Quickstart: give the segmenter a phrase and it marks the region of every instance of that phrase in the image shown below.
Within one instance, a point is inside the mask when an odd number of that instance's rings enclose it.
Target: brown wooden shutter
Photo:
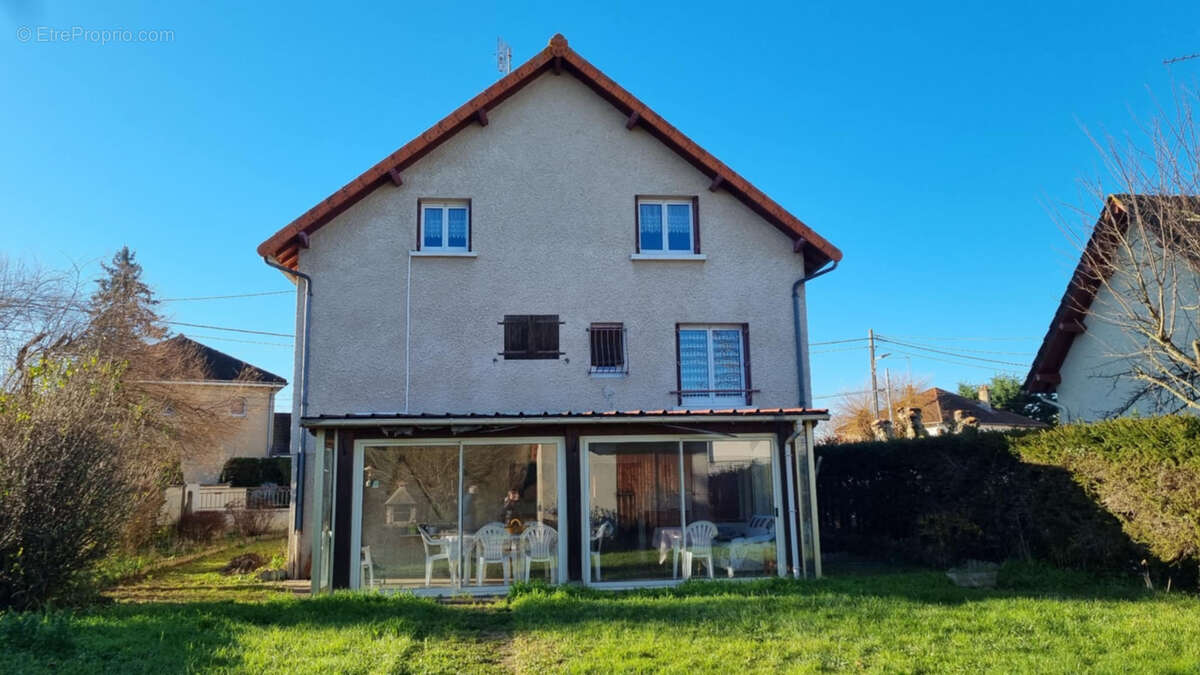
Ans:
[[[693,248],[695,254],[701,254],[699,214],[699,199],[697,195],[692,198],[692,206]]]

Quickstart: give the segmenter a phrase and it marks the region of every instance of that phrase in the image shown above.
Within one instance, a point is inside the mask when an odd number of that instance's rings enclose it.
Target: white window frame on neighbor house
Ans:
[[[678,324],[676,332],[676,347],[678,358],[678,370],[679,382],[678,403],[681,408],[704,408],[745,406],[749,404],[751,392],[747,384],[747,372],[748,354],[745,324]],[[711,391],[703,395],[696,393],[689,394],[683,383],[683,370],[682,335],[683,331],[704,331],[706,334],[708,390],[715,389],[715,360],[713,335],[714,331],[734,331],[738,333],[739,371],[739,385],[737,389],[742,392],[735,395],[721,394]]]
[[[703,260],[703,256],[697,252],[697,234],[696,207],[694,198],[678,197],[644,197],[638,196],[636,200],[637,226],[634,259],[643,259],[662,258]],[[642,209],[643,205],[655,205],[660,207],[661,219],[662,247],[657,249],[643,247],[642,236]],[[670,244],[668,214],[671,206],[686,206],[688,213],[688,248],[671,249]]]
[[[591,512],[590,443],[605,443],[674,442],[679,444],[679,468],[681,477],[683,473],[682,444],[687,441],[740,440],[769,442],[772,472],[772,497],[775,508],[775,543],[777,567],[775,576],[787,577],[787,565],[781,563],[787,559],[782,524],[782,519],[785,509],[783,501],[783,475],[780,463],[776,436],[769,434],[723,434],[716,436],[709,434],[685,434],[680,435],[600,435],[580,437],[580,462],[581,518],[579,523],[581,536],[581,570],[583,583],[587,586],[612,589],[673,586],[681,583],[682,579],[615,581],[596,581],[592,579],[591,546]],[[686,531],[686,490],[680,490],[680,506],[682,517],[680,532]],[[742,581],[757,578],[770,578],[770,573],[757,577],[748,577],[731,580]],[[794,526],[788,529],[792,536],[798,536]]]
[[[456,439],[450,438],[396,439],[355,439],[353,450],[353,478],[351,513],[351,537],[349,588],[361,589],[361,567],[359,563],[362,545],[362,509],[365,447],[447,446],[456,444],[459,448],[459,528],[461,531],[463,517],[461,499],[464,476],[463,453],[465,447],[475,445],[553,445],[556,449],[556,476],[557,522],[559,526],[557,550],[558,561],[557,578],[563,580],[568,578],[567,542],[569,526],[567,522],[567,478],[565,441],[564,437],[505,437]],[[421,588],[381,589],[385,593],[401,592],[419,595],[445,595],[449,593],[458,593],[490,595],[507,586],[488,585],[479,587],[467,584],[461,579],[458,587],[426,589]]]
[[[471,252],[472,232],[471,202],[467,199],[421,199],[419,205],[418,252],[433,254],[467,254]],[[460,209],[466,212],[466,224],[465,243],[461,246],[449,246],[449,214],[452,209]],[[440,210],[441,214],[440,246],[431,246],[427,244],[425,239],[427,210]]]

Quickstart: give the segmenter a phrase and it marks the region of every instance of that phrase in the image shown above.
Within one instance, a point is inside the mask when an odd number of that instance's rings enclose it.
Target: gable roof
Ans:
[[[389,180],[402,180],[401,172],[466,126],[478,122],[486,124],[487,112],[546,72],[567,73],[579,79],[628,117],[627,127],[641,126],[711,179],[710,189],[724,189],[739,199],[759,215],[793,239],[793,249],[805,255],[806,269],[814,270],[832,260],[842,259],[842,252],[734,171],[699,146],[570,48],[562,34],[555,34],[546,48],[414,139],[313,207],[258,246],[257,252],[292,270],[297,269],[299,249],[306,246],[308,236]]]
[[[1114,232],[1123,232],[1128,226],[1131,213],[1135,213],[1147,223],[1163,214],[1195,213],[1200,211],[1200,198],[1187,196],[1134,194],[1115,194],[1108,197],[1082,253],[1024,383],[1022,389],[1035,393],[1053,392],[1061,379],[1060,370],[1077,336],[1084,332],[1084,320],[1088,314],[1103,281],[1110,272],[1109,265],[1119,243],[1119,237],[1112,236]]]
[[[981,426],[999,426],[1029,428],[1047,428],[1048,424],[1008,411],[984,406],[979,402],[939,388],[933,388],[918,394],[922,413],[922,422],[926,425],[953,422],[955,410],[962,410],[966,415],[975,417]]]
[[[242,381],[254,384],[276,384],[282,387],[288,383],[286,379],[257,367],[218,350],[198,342],[181,334],[158,343],[153,347],[181,347],[195,352],[199,358],[207,381]]]

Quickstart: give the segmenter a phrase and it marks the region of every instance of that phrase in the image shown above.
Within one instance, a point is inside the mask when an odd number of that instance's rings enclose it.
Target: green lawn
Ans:
[[[130,672],[167,673],[197,671],[269,672],[654,671],[692,672],[869,670],[876,671],[1123,671],[1194,672],[1200,668],[1200,600],[1181,594],[1148,594],[1134,586],[1034,568],[1006,567],[998,591],[957,589],[939,573],[919,572],[831,577],[821,581],[697,582],[677,588],[626,594],[535,587],[520,590],[507,599],[471,605],[445,605],[412,597],[346,593],[312,599],[297,597],[249,579],[213,578],[213,573],[234,551],[150,578],[114,594],[115,602],[71,613],[0,616],[0,672]]]

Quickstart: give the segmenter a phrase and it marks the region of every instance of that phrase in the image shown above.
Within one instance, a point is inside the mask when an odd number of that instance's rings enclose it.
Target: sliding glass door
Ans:
[[[360,558],[351,572],[352,587],[441,591],[502,586],[523,578],[526,569],[559,578],[559,524],[561,443],[552,438],[548,441],[358,442],[355,459],[363,477],[355,486],[356,524],[352,546]]]
[[[780,487],[771,439],[674,437],[669,439],[596,437],[585,440],[584,515],[586,531],[585,578],[592,582],[659,582],[693,577],[720,578],[777,575],[780,543],[776,533]]]

